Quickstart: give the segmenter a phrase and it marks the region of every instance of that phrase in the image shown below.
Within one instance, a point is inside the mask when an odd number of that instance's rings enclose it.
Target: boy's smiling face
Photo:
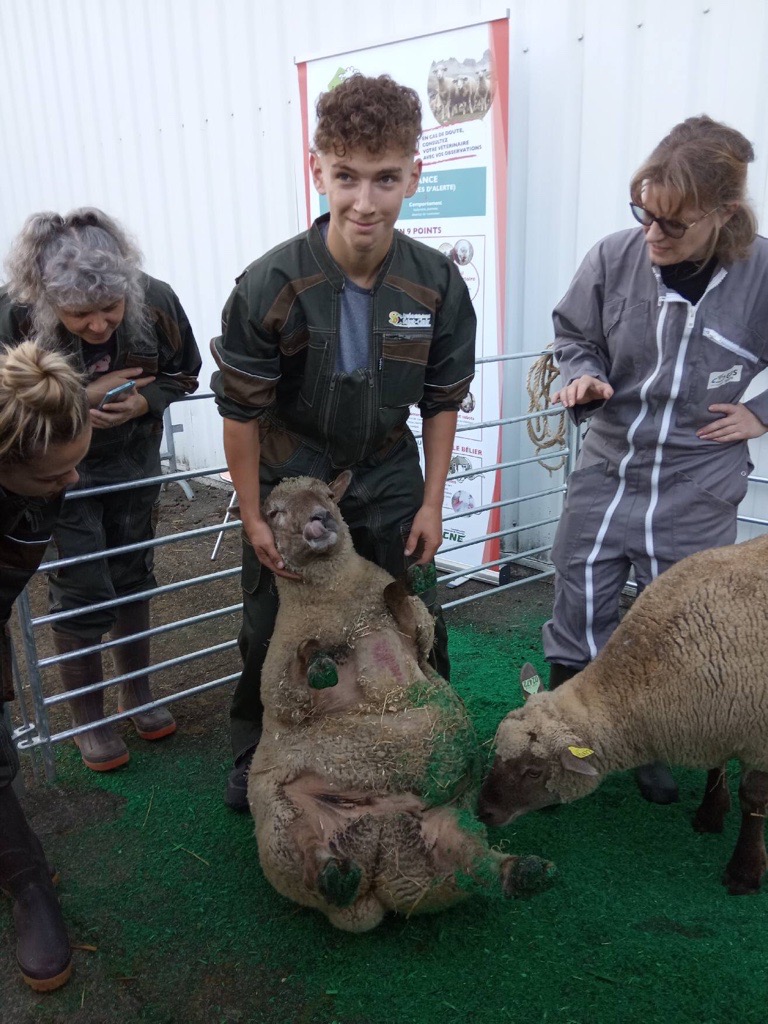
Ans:
[[[403,200],[415,193],[421,175],[421,160],[394,149],[373,156],[367,150],[350,150],[340,157],[334,153],[317,152],[310,155],[310,165],[316,190],[327,197],[330,210],[330,221],[327,241],[330,252],[342,269],[353,271],[362,266],[378,266],[383,260],[391,244],[394,227],[399,216]]]

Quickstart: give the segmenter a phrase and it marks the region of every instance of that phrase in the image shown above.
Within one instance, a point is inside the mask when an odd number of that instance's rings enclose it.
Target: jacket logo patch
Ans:
[[[729,383],[741,381],[743,367],[740,365],[735,365],[728,370],[716,372],[710,374],[707,387],[709,389],[717,388]]]
[[[428,328],[432,326],[432,318],[430,313],[402,313],[395,311],[391,311],[388,318],[391,325],[404,328]]]

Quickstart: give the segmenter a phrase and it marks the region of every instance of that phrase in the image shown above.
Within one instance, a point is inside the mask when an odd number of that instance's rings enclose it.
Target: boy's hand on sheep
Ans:
[[[696,433],[699,438],[706,440],[722,443],[747,440],[759,437],[768,431],[768,426],[762,423],[754,413],[743,404],[714,404],[709,407],[709,412],[723,414],[720,418],[700,429]]]
[[[405,548],[406,558],[416,554],[416,565],[422,565],[428,563],[433,559],[442,541],[442,509],[423,505],[416,514]]]
[[[272,531],[266,521],[262,519],[252,519],[247,522],[243,521],[243,527],[260,563],[276,575],[290,579],[300,579],[301,577],[285,569],[285,564],[277,549]]]

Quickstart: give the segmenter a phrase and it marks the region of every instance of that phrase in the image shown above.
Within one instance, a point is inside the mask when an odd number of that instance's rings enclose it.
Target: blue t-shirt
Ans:
[[[336,373],[350,374],[357,369],[366,369],[370,367],[371,355],[372,291],[358,286],[344,274],[344,284],[341,296],[341,311],[338,349],[335,369]],[[321,224],[321,231],[327,246],[328,223]]]

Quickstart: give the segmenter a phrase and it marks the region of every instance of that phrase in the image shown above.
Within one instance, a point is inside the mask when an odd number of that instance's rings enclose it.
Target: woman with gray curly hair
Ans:
[[[163,413],[169,403],[196,390],[201,358],[187,318],[171,286],[142,272],[140,251],[117,222],[96,208],[81,208],[64,215],[42,212],[28,217],[6,260],[9,284],[0,291],[0,343],[13,344],[30,337],[70,355],[84,373],[94,439],[79,469],[81,489],[159,476]],[[114,639],[135,638],[112,649],[119,673],[140,673],[120,686],[119,710],[135,709],[153,700],[147,675],[140,672],[149,665],[149,590],[155,587],[152,548],[59,569],[49,580],[51,612],[85,610],[80,614],[59,621],[53,626],[56,650],[67,657],[59,666],[64,689],[71,691],[103,681],[101,651],[93,649],[109,631]],[[153,485],[66,502],[54,534],[60,558],[89,554],[153,539],[160,485]],[[129,761],[128,749],[112,725],[100,725],[75,736],[85,765],[98,772],[115,768]],[[155,740],[175,732],[176,725],[166,707],[139,711],[131,718],[141,738]],[[84,725],[104,718],[102,689],[70,700],[74,725]],[[136,595],[136,600],[104,609],[102,603]]]

